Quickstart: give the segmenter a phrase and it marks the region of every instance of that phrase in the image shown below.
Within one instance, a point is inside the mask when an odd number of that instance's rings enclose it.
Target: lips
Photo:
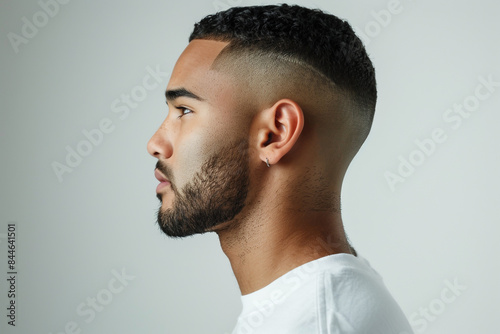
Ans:
[[[165,187],[170,185],[170,181],[158,171],[160,170],[157,169],[156,168],[154,173],[157,180],[161,183],[157,186],[156,191],[158,193]]]
[[[157,180],[161,182],[169,182],[169,181],[166,177],[162,175],[160,171],[157,169],[155,169],[154,174]]]

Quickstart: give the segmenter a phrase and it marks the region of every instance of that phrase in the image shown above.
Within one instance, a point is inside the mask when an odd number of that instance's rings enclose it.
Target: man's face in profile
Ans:
[[[157,159],[157,178],[170,180],[160,184],[157,189],[157,196],[161,203],[158,213],[158,223],[167,236],[182,237],[217,229],[216,226],[233,219],[244,207],[248,192],[250,172],[248,150],[248,131],[242,131],[242,121],[238,117],[238,105],[234,96],[234,86],[228,77],[210,69],[213,60],[227,43],[205,40],[194,40],[188,46],[178,60],[173,70],[166,93],[169,110],[168,116],[148,144],[148,152]]]

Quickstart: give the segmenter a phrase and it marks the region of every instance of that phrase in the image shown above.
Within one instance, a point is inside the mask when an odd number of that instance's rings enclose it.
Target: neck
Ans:
[[[240,288],[241,294],[245,295],[257,291],[291,270],[303,264],[328,255],[339,253],[352,253],[346,238],[342,222],[340,212],[311,210],[302,208],[294,210],[289,208],[281,202],[280,207],[274,204],[280,201],[276,200],[265,206],[261,205],[254,205],[251,212],[244,212],[223,229],[217,231],[222,249],[228,258]],[[284,208],[277,211],[277,207]]]

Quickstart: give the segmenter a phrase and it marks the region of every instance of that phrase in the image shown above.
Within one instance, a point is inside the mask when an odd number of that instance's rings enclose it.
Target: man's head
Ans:
[[[297,206],[304,210],[338,210],[338,198],[345,171],[370,131],[377,96],[374,69],[361,42],[347,23],[332,15],[298,6],[273,6],[237,7],[208,16],[195,25],[189,44],[175,65],[166,93],[170,110],[167,118],[148,144],[148,152],[158,159],[157,169],[171,182],[157,192],[162,204],[158,213],[158,222],[168,236],[184,236],[227,228],[249,215],[272,194],[281,201],[284,207]],[[271,164],[272,168],[266,168],[265,160]]]

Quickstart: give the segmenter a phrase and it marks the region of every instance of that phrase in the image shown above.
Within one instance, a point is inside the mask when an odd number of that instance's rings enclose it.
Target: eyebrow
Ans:
[[[167,102],[171,102],[180,97],[185,97],[195,99],[199,101],[203,101],[205,100],[192,92],[186,89],[181,87],[181,88],[169,90],[166,91],[165,94]]]

